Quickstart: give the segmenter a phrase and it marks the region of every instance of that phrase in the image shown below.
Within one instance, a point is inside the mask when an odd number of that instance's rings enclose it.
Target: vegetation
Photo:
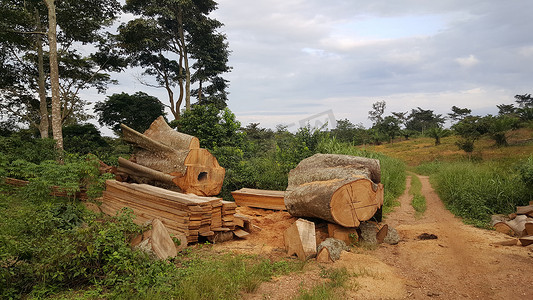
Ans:
[[[97,216],[87,211],[78,204],[67,199],[44,197],[29,199],[19,192],[2,186],[0,220],[0,297],[4,299],[61,295],[66,298],[78,297],[115,299],[125,297],[139,299],[169,298],[190,299],[232,299],[241,291],[252,292],[261,281],[269,280],[272,276],[300,270],[304,264],[292,261],[271,261],[257,256],[235,255],[214,255],[209,248],[200,247],[196,250],[189,250],[171,261],[153,261],[143,252],[131,248],[128,241],[142,229],[132,222],[131,211],[126,210],[114,217]]]
[[[346,283],[350,276],[346,268],[342,268],[338,269],[323,269],[321,272],[321,277],[326,279],[326,282],[315,286],[309,290],[303,289],[300,290],[300,295],[295,299],[301,300],[305,300],[338,299],[344,299],[343,295],[344,296],[342,288],[346,285]]]
[[[158,99],[143,92],[137,92],[132,95],[125,93],[111,95],[103,102],[99,102],[95,104],[95,111],[98,115],[98,120],[101,126],[107,126],[113,130],[117,135],[121,136],[120,124],[124,124],[140,132],[144,132],[157,117],[165,115],[163,104]]]
[[[423,173],[430,174],[434,188],[450,211],[456,215],[461,217],[468,223],[483,227],[488,226],[492,214],[502,213],[506,214],[514,212],[517,205],[527,205],[529,201],[533,200],[533,195],[526,184],[528,175],[524,178],[517,173],[517,165],[510,165],[505,163],[491,162],[468,162],[462,161],[450,163],[435,162],[422,165],[417,169]]]
[[[425,212],[427,207],[426,202],[426,200],[424,196],[421,192],[422,185],[420,180],[416,174],[412,173],[410,173],[411,177],[411,186],[409,192],[409,193],[412,197],[411,204],[414,209],[416,213],[415,217],[421,217]]]

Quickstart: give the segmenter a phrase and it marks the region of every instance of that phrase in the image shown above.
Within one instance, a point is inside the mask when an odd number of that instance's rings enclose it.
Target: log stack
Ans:
[[[121,123],[124,140],[134,145],[135,149],[134,154],[130,160],[119,158],[119,166],[116,173],[118,179],[124,181],[130,181],[149,184],[180,191],[184,193],[191,193],[201,196],[212,196],[220,193],[225,173],[225,169],[221,167],[215,157],[206,149],[200,148],[199,141],[196,137],[174,131],[161,116],[152,123],[149,129],[142,134]]]
[[[371,219],[381,208],[383,204],[383,186],[380,182],[381,177],[379,160],[345,155],[325,154],[316,154],[301,161],[296,168],[290,171],[288,181],[288,186],[284,196],[284,202],[288,212],[295,217],[305,217],[318,218],[347,227],[358,227],[361,222]]]
[[[533,202],[530,202],[530,204],[526,206],[518,206],[515,213],[511,214],[509,216],[497,215],[492,216],[492,225],[496,231],[518,238],[522,246],[527,246],[533,244]],[[516,239],[513,243],[508,244],[510,245],[516,245]]]
[[[227,203],[218,197],[202,197],[192,194],[185,194],[164,189],[145,184],[127,183],[111,180],[107,180],[106,189],[103,193],[101,209],[106,214],[114,215],[125,207],[131,208],[136,216],[134,220],[137,224],[143,224],[155,218],[159,218],[172,235],[182,233],[186,235],[188,243],[198,242],[199,236],[210,238],[218,232],[230,232],[235,229],[234,216],[236,205],[232,202]]]

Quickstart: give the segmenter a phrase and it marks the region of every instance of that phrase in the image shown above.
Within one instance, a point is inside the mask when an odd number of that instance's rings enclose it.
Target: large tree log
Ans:
[[[313,217],[318,218],[347,227],[356,227],[363,221],[370,220],[383,204],[383,186],[380,182],[380,165],[378,160],[345,155],[323,154],[316,154],[311,157],[302,160],[298,166],[289,172],[289,182],[284,199],[287,210],[291,215],[299,217]]]
[[[219,194],[224,179],[225,171],[218,163],[216,159],[208,150],[199,148],[199,140],[195,137],[181,133],[170,128],[163,118],[159,117],[151,125],[149,129],[142,134],[122,124],[123,140],[133,144],[136,148],[132,162],[124,159],[119,160],[119,166],[118,170],[119,175],[127,174],[133,181],[140,183],[146,183],[172,189],[178,187],[183,193],[191,193],[202,196],[210,196]]]

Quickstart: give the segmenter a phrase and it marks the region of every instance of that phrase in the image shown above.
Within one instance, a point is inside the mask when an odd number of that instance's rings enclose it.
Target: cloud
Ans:
[[[479,62],[479,60],[472,54],[467,57],[461,57],[454,60],[461,66],[464,67],[471,67],[477,65]]]
[[[407,111],[418,106],[445,114],[454,105],[480,111],[496,111],[495,105],[513,102],[516,94],[531,93],[531,79],[533,75],[533,37],[530,33],[533,22],[529,15],[533,8],[533,1],[427,1],[411,0],[383,1],[341,0],[330,2],[315,0],[269,0],[252,2],[243,0],[220,0],[213,17],[225,24],[221,31],[226,34],[232,52],[229,63],[234,69],[224,77],[230,81],[228,105],[244,125],[250,122],[260,122],[262,126],[272,127],[277,124],[297,122],[301,118],[332,109],[337,119],[345,118],[368,125],[367,113],[374,101],[385,100],[390,111]],[[121,85],[112,89],[131,93],[143,88],[130,77],[120,75]],[[149,91],[164,101],[166,94],[160,90]]]

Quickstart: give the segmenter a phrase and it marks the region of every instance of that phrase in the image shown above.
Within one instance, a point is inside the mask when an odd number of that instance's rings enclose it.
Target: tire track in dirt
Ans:
[[[393,246],[385,245],[376,250],[374,255],[387,264],[396,268],[398,274],[406,280],[407,295],[400,295],[391,298],[402,298],[425,299],[429,297],[444,299],[526,299],[531,296],[530,287],[533,280],[533,261],[531,247],[524,248],[519,246],[508,247],[491,245],[491,243],[505,240],[506,236],[496,232],[476,228],[464,224],[447,210],[431,186],[428,177],[418,176],[422,183],[422,194],[426,197],[427,210],[422,218],[416,220],[414,211],[410,204],[411,198],[407,193],[410,183],[409,177],[406,192],[399,198],[401,206],[387,216],[386,222],[397,229],[402,239],[398,245]],[[435,234],[439,238],[432,240],[420,240],[416,237],[423,233]],[[378,294],[375,298],[382,298]]]

